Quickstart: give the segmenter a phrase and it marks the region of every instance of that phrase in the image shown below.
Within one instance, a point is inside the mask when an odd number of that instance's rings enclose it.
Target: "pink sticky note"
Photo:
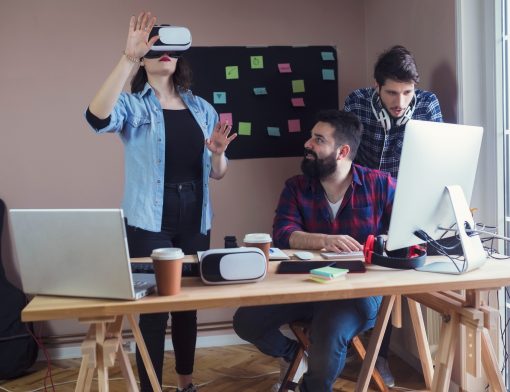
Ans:
[[[297,107],[305,107],[304,99],[302,98],[291,98],[292,106]]]
[[[292,73],[291,67],[289,63],[282,63],[278,64],[279,73]]]
[[[289,132],[299,132],[301,131],[300,120],[298,119],[290,119],[289,121],[288,119],[288,124]]]
[[[230,125],[234,124],[233,123],[232,118],[232,113],[220,113],[219,115],[220,119],[220,123],[226,123]]]

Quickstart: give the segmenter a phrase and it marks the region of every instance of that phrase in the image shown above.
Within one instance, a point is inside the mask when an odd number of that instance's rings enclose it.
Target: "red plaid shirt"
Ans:
[[[303,175],[295,176],[286,181],[277,207],[273,225],[273,240],[275,246],[285,249],[290,248],[289,239],[293,231],[300,231],[313,233],[349,235],[363,244],[369,234],[379,235],[387,232],[389,225],[396,184],[395,180],[387,173],[352,164],[352,184],[347,190],[335,219],[331,217],[330,208],[323,188],[319,180],[309,178]]]

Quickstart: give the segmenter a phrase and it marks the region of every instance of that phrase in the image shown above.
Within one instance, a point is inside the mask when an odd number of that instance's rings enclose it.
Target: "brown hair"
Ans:
[[[381,54],[376,63],[374,69],[374,78],[379,86],[383,86],[388,78],[401,82],[414,82],[415,84],[419,83],[419,76],[414,58],[410,51],[404,47],[399,45],[396,45]]]
[[[175,86],[183,90],[187,90],[191,87],[192,77],[192,72],[191,67],[188,61],[184,57],[180,57],[176,65],[176,69],[172,77],[173,82]],[[144,66],[140,66],[137,72],[134,76],[131,81],[131,92],[134,93],[141,92],[148,80],[146,71]]]
[[[317,121],[328,123],[334,128],[334,136],[336,147],[346,144],[350,145],[350,150],[349,159],[354,160],[360,143],[363,130],[362,124],[358,117],[353,112],[346,112],[342,110],[331,109],[329,110],[324,110],[318,113],[316,117]]]

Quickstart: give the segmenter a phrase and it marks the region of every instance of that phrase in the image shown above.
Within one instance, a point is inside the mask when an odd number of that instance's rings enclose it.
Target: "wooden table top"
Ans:
[[[466,289],[483,289],[496,288],[510,285],[510,261],[489,259],[481,268],[461,275],[455,275],[421,272],[413,270],[390,270],[375,266],[368,269],[366,273],[349,273],[345,279],[325,284],[317,283],[307,280],[308,274],[275,274],[278,262],[271,262],[267,276],[264,280],[254,283],[215,285],[204,285],[200,278],[183,278],[181,293],[173,296],[162,296],[152,295],[136,301],[48,296],[36,295],[22,312],[22,321],[36,321],[110,316],[125,314],[134,314],[225,307],[231,307],[303,302],[363,297],[376,295],[407,294]],[[435,257],[429,257],[429,261],[434,261]]]

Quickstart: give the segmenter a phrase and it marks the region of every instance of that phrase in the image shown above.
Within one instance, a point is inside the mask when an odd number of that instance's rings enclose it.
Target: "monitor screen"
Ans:
[[[386,247],[389,251],[425,242],[412,234],[417,230],[423,230],[431,237],[437,240],[446,233],[440,227],[455,227],[456,220],[447,186],[455,185],[461,188],[468,206],[471,198],[476,172],[483,131],[481,127],[414,120],[410,120],[406,125],[396,190]]]

